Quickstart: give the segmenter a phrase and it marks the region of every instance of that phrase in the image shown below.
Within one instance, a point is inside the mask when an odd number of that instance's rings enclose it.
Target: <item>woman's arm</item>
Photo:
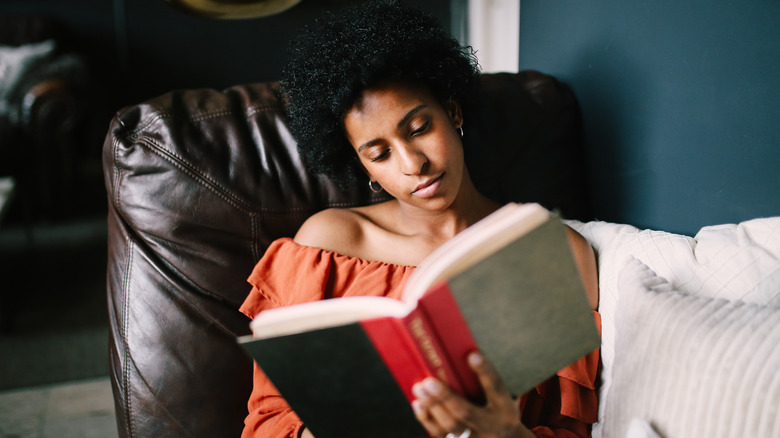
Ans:
[[[303,427],[300,420],[257,365],[254,363],[253,372],[253,389],[248,404],[248,414],[244,422],[244,428],[241,438],[278,437],[285,437],[296,436]]]
[[[569,241],[575,260],[577,266],[584,284],[588,300],[593,310],[597,309],[599,300],[598,274],[596,257],[593,249],[586,239],[574,230],[567,226],[565,227]]]

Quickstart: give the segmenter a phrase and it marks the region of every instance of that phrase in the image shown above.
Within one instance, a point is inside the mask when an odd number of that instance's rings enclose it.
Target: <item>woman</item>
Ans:
[[[249,279],[254,286],[241,311],[252,317],[264,309],[320,299],[370,293],[398,298],[409,273],[432,251],[459,232],[496,210],[500,206],[477,191],[466,168],[461,140],[479,82],[478,66],[471,50],[462,47],[429,17],[392,2],[368,3],[321,22],[317,28],[309,29],[293,44],[293,59],[283,74],[282,87],[290,103],[288,123],[310,168],[339,180],[343,185],[368,183],[373,191],[385,190],[393,199],[379,204],[355,208],[324,210],[308,219],[293,239],[280,239],[271,245]],[[416,384],[413,407],[419,420],[434,437],[468,432],[474,437],[586,436],[596,414],[594,383],[598,361],[597,352],[576,363],[568,373],[569,379],[554,378],[517,400],[509,395],[490,366],[476,351],[469,359],[485,388],[488,402],[485,406],[473,405],[433,378]],[[257,367],[244,437],[312,436]],[[582,237],[569,229],[570,240],[594,310],[598,299],[594,253]]]

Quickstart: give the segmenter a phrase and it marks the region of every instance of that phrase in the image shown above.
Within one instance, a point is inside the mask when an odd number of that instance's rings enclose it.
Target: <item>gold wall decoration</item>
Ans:
[[[290,8],[302,0],[164,0],[168,3],[177,8],[193,14],[208,18],[223,19],[245,19],[261,17],[275,14]]]

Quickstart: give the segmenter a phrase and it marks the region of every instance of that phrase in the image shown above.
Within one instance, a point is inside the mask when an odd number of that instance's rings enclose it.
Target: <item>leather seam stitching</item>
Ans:
[[[126,421],[131,438],[136,436],[133,422],[131,388],[129,380],[130,355],[128,333],[129,305],[129,287],[134,255],[134,251],[135,245],[131,237],[128,237],[128,241],[127,245],[129,254],[125,270],[125,277],[123,280],[123,293],[124,297],[123,304],[123,328],[122,333],[125,357],[124,356],[123,382],[125,389]]]
[[[149,137],[137,138],[136,142],[149,146],[150,150],[173,164],[183,172],[195,179],[205,182],[207,187],[228,203],[241,211],[250,215],[256,215],[258,211],[264,213],[271,213],[284,214],[290,212],[304,212],[316,210],[310,207],[286,207],[283,209],[275,209],[263,207],[255,208],[251,208],[247,206],[245,201],[240,200],[236,195],[232,195],[226,188],[207,176],[194,170],[194,167],[185,160],[164,148],[155,140]],[[357,205],[361,203],[340,202],[335,203],[328,203],[328,207],[343,207]]]
[[[137,139],[138,143],[149,145],[151,151],[159,155],[163,158],[170,162],[184,173],[197,180],[205,182],[207,187],[229,204],[243,212],[249,214],[253,214],[253,210],[247,207],[238,199],[232,199],[236,196],[231,196],[230,192],[212,179],[201,173],[194,170],[194,168],[182,158],[164,148],[153,139],[146,137]]]
[[[118,156],[118,146],[119,140],[116,138],[114,138],[113,145],[113,161],[112,166],[114,170],[113,178],[113,182],[112,193],[113,197],[114,205],[118,207],[119,205],[119,182],[120,178],[119,175],[120,171],[117,165],[119,157]]]
[[[261,112],[275,111],[279,111],[282,107],[279,105],[266,105],[254,106],[247,107],[246,118],[249,118]]]
[[[163,110],[152,113],[143,124],[126,134],[126,138],[133,138],[139,136],[142,131],[152,124],[161,119],[169,118],[175,115],[172,111]],[[197,113],[187,116],[186,119],[190,121],[202,121],[222,117],[235,115],[234,110],[217,110],[217,111]],[[278,110],[282,107],[278,105],[268,105],[254,106],[245,107],[247,111],[241,114],[245,118],[249,118],[261,112],[274,111]]]
[[[252,254],[254,258],[253,262],[260,259],[260,251],[258,247],[258,231],[259,227],[257,221],[257,215],[250,215],[251,225],[251,248]]]

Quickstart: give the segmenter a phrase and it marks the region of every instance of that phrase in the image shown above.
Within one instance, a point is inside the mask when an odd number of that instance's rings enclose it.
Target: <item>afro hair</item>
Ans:
[[[479,65],[471,47],[461,45],[429,15],[392,1],[373,1],[349,8],[337,15],[329,13],[301,33],[290,45],[291,59],[282,74],[281,89],[288,102],[287,122],[307,166],[311,171],[329,176],[344,188],[365,178],[353,149],[344,135],[343,119],[363,91],[383,81],[390,80],[422,84],[442,103],[452,100],[460,104],[465,115],[475,103],[479,85]]]

